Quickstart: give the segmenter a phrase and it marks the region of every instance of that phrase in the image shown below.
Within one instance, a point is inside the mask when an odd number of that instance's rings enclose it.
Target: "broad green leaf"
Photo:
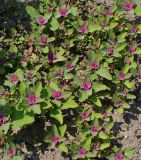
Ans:
[[[139,5],[138,4],[134,11],[137,16],[141,16],[141,6]]]
[[[59,135],[58,129],[56,125],[54,123],[53,126],[53,131],[54,135]]]
[[[69,73],[65,73],[64,78],[64,79],[68,80],[73,78],[73,74]]]
[[[59,27],[60,25],[56,18],[52,18],[51,23],[51,28],[49,28],[53,31],[56,31]]]
[[[91,120],[94,120],[96,118],[101,118],[102,120],[103,117],[101,113],[92,113],[91,118]]]
[[[123,113],[123,108],[121,107],[117,109],[118,113],[122,113],[121,114]]]
[[[29,115],[25,115],[19,119],[15,120],[11,122],[12,126],[13,131],[14,130],[18,128],[23,127],[25,125],[30,124],[34,122],[34,117]]]
[[[17,53],[17,49],[16,45],[12,44],[11,45],[9,51],[16,53]]]
[[[110,90],[110,88],[103,84],[102,84],[95,82],[93,83],[93,87],[92,87],[95,91],[96,92],[97,92],[105,90]]]
[[[50,116],[55,119],[59,121],[61,125],[62,123],[63,125],[63,116],[61,110],[57,109],[52,111],[51,112]]]
[[[63,104],[62,109],[63,110],[64,109],[73,108],[77,108],[78,106],[78,105],[74,100],[70,99],[68,100]]]
[[[48,37],[47,39],[47,43],[49,43],[55,41],[55,37]]]
[[[94,93],[92,96],[92,99],[95,105],[99,106],[97,107],[102,107],[102,104],[99,98],[98,99]]]
[[[17,69],[17,71],[15,72],[18,77],[22,83],[24,77],[23,76],[24,73],[23,72],[21,69]]]
[[[104,139],[108,139],[108,136],[102,131],[100,131],[99,134],[99,138]]]
[[[67,153],[68,151],[68,149],[66,145],[64,144],[66,143],[61,143],[58,148],[59,148],[60,151]]]
[[[98,31],[102,29],[100,25],[96,25],[92,24],[88,26],[89,33],[90,32]]]
[[[40,96],[42,89],[42,84],[43,83],[39,82],[35,85],[37,86],[34,86],[34,91],[36,96],[39,97],[40,97]]]
[[[134,88],[135,82],[131,81],[133,82],[129,82],[127,79],[124,83],[126,86],[127,87],[130,89]]]
[[[112,10],[113,13],[117,8],[117,4],[115,3],[114,3],[111,8]]]
[[[103,150],[109,147],[110,145],[110,143],[103,143],[102,145],[101,143],[100,149]]]
[[[88,150],[90,150],[92,139],[92,137],[88,137],[90,138],[87,138],[83,144],[83,147]]]
[[[130,66],[127,64],[125,64],[122,69],[122,73],[128,74],[127,73],[129,72]]]
[[[53,90],[58,91],[60,90],[58,86],[55,82],[51,81],[49,85]]]
[[[7,79],[4,83],[5,86],[9,86],[10,88],[14,85],[8,80]]]
[[[127,32],[125,32],[121,33],[121,34],[117,36],[118,42],[118,43],[125,42],[127,40],[125,39],[127,35]]]
[[[62,137],[64,136],[67,129],[67,125],[66,124],[64,125],[59,127],[59,131]]]
[[[41,109],[39,104],[35,105],[33,105],[30,107],[33,111],[35,114],[41,114]]]
[[[49,12],[45,14],[44,17],[45,17],[47,21],[51,18],[52,14],[52,12]]]
[[[77,16],[78,14],[77,8],[75,7],[71,7],[70,12],[71,12],[73,16]]]
[[[121,51],[126,47],[127,43],[125,42],[121,43],[120,43],[115,46],[115,48],[119,53]]]
[[[88,99],[88,94],[85,92],[81,92],[79,96],[79,102],[83,102]]]
[[[97,152],[88,152],[87,154],[87,158],[92,158],[97,157]]]
[[[0,128],[0,135],[5,134],[5,136],[8,132],[10,125],[10,123],[5,123],[1,125]]]
[[[106,130],[110,131],[113,127],[114,126],[114,122],[109,122],[111,123],[107,124],[105,128],[106,128]]]
[[[110,29],[116,28],[115,27],[119,24],[116,22],[110,22]]]
[[[21,84],[20,82],[19,88],[19,92],[21,96],[25,96],[26,92],[25,94],[26,88],[26,84],[22,82]]]
[[[96,71],[97,74],[102,77],[109,80],[112,80],[112,77],[108,70],[105,68],[101,67],[98,71]]]
[[[49,47],[47,46],[43,48],[42,49],[43,53],[48,53],[49,51]]]
[[[136,99],[136,96],[131,94],[127,94],[127,98],[130,99]]]
[[[131,106],[127,103],[124,103],[124,105],[123,103],[121,107],[127,109],[131,108],[129,107]]]
[[[54,63],[64,61],[67,59],[65,57],[58,54],[56,56],[56,60],[53,61]]]
[[[44,142],[49,143],[51,143],[52,139],[51,141],[52,135],[54,133],[49,133],[51,134],[47,134],[44,139]]]
[[[73,65],[76,65],[77,61],[78,63],[79,57],[80,56],[75,56],[72,62]]]
[[[41,102],[41,107],[44,111],[45,110],[52,107],[52,105],[50,101],[46,101],[42,103]]]
[[[125,156],[129,156],[133,154],[135,152],[135,148],[126,148],[124,151]]]
[[[35,18],[39,16],[39,14],[37,10],[33,7],[31,6],[27,6],[26,9],[27,12],[30,16]]]
[[[23,160],[23,157],[22,157],[18,155],[16,156],[15,156],[10,160]]]

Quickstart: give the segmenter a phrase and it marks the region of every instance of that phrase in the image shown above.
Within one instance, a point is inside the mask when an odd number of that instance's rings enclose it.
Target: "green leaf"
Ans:
[[[78,63],[79,57],[80,56],[75,56],[72,62],[72,65],[76,65],[77,61]]]
[[[88,26],[88,28],[89,32],[100,31],[102,29],[100,25],[94,25],[92,24]]]
[[[59,135],[57,126],[54,124],[53,125],[53,131],[54,135]]]
[[[5,134],[5,136],[8,132],[10,125],[10,123],[5,123],[1,125],[0,128],[0,135]]]
[[[99,118],[103,119],[103,117],[101,113],[92,113],[91,118],[91,120],[94,120],[95,118]]]
[[[17,49],[16,45],[13,44],[11,45],[9,50],[12,52],[13,52],[17,53]]]
[[[49,51],[49,47],[47,46],[43,48],[42,49],[43,53],[48,53]]]
[[[59,148],[60,151],[63,152],[67,153],[68,151],[68,149],[66,145],[64,144],[66,143],[61,143],[58,148]]]
[[[127,109],[131,108],[129,107],[131,106],[127,103],[123,103],[121,107]]]
[[[57,109],[52,111],[51,112],[50,116],[55,119],[59,121],[61,125],[62,123],[63,125],[63,116],[61,110]]]
[[[134,81],[130,82],[127,80],[123,83],[130,89],[134,88],[135,83],[133,82]]]
[[[60,25],[56,18],[52,18],[51,22],[50,25],[51,23],[51,28],[49,28],[53,31],[56,31],[59,27]]]
[[[38,82],[34,88],[35,95],[38,97],[40,97],[40,96],[42,89],[42,83],[40,82]]]
[[[23,72],[21,69],[17,69],[17,71],[15,72],[18,77],[22,83],[24,77],[23,76],[24,73]]]
[[[55,82],[51,81],[49,85],[53,90],[58,91],[60,90],[58,86]]]
[[[77,108],[78,106],[78,105],[74,100],[70,99],[68,100],[63,104],[62,109],[63,110],[64,109],[73,108]]]
[[[123,108],[121,107],[117,109],[118,113],[122,113],[121,114],[123,113]]]
[[[67,59],[63,56],[58,54],[56,56],[56,60],[53,61],[54,63],[64,61]]]
[[[101,143],[100,149],[103,150],[109,147],[110,145],[110,143],[103,143],[102,145]]]
[[[15,156],[10,160],[23,160],[23,157],[22,157],[18,155],[19,156]]]
[[[67,129],[67,125],[66,124],[64,125],[59,127],[59,131],[62,137],[64,136]]]
[[[136,99],[136,96],[131,94],[127,94],[127,98],[130,99]]]
[[[108,139],[108,136],[102,131],[100,131],[99,134],[99,138],[104,139]]]
[[[33,111],[35,114],[41,114],[41,109],[39,104],[35,105],[33,105],[30,107]]]
[[[115,27],[119,24],[116,22],[110,22],[110,29],[116,28]]]
[[[125,39],[127,35],[127,32],[125,32],[121,33],[121,34],[117,36],[118,42],[118,43],[125,42],[127,40]]]
[[[98,99],[94,93],[92,96],[92,99],[95,105],[99,106],[97,107],[102,107],[102,104],[99,98]]]
[[[47,43],[49,43],[55,41],[55,37],[48,37],[47,39]]]
[[[31,6],[27,6],[26,9],[27,12],[30,16],[35,18],[39,16],[39,14],[37,10],[33,7]]]
[[[126,156],[130,156],[131,155],[135,152],[135,148],[126,148],[124,151],[124,155]]]
[[[98,83],[94,82],[93,85],[93,87],[92,87],[95,91],[96,92],[102,91],[105,90],[110,90],[110,88],[103,84]]]
[[[64,78],[64,79],[68,80],[73,78],[73,74],[69,73],[65,73]]]
[[[24,97],[26,95],[25,90],[26,92],[26,84],[22,82],[23,83],[20,83],[19,87],[19,91],[20,95]]]
[[[88,152],[87,154],[87,158],[92,158],[97,157],[97,152]]]
[[[25,115],[19,119],[15,120],[11,122],[12,126],[13,131],[14,130],[18,128],[23,127],[25,125],[30,124],[34,122],[34,117],[29,115]]]
[[[134,11],[137,16],[141,16],[141,6],[139,5],[138,4]]]
[[[77,16],[78,14],[77,8],[75,7],[71,7],[70,11],[73,16]]]
[[[105,128],[106,128],[106,130],[110,131],[113,127],[114,126],[114,122],[109,122],[111,123],[107,124]]]
[[[79,98],[79,102],[83,102],[88,99],[88,94],[87,93],[82,91],[80,94]]]
[[[90,150],[92,139],[92,137],[88,137],[90,138],[87,138],[83,144],[83,147],[88,150]]]
[[[121,43],[120,43],[115,46],[115,48],[119,53],[121,51],[126,47],[127,43],[125,42]]]
[[[47,134],[44,139],[44,142],[49,143],[51,143],[52,133],[48,134]]]
[[[102,77],[109,80],[112,80],[112,76],[111,75],[106,68],[101,67],[98,71],[96,71],[97,74]]]

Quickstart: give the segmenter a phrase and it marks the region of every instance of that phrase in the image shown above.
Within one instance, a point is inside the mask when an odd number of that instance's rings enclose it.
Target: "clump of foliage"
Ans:
[[[123,150],[112,144],[112,140],[116,138],[112,130],[114,123],[112,119],[112,115],[115,109],[120,113],[130,108],[130,104],[136,97],[132,92],[141,78],[140,61],[141,50],[138,46],[136,40],[138,35],[141,31],[141,25],[130,19],[130,14],[135,19],[141,15],[141,7],[129,2],[120,4],[116,2],[107,3],[91,1],[49,0],[40,0],[40,5],[38,9],[28,5],[26,9],[31,18],[31,32],[21,36],[17,36],[11,39],[5,39],[4,42],[10,46],[9,50],[1,52],[1,64],[4,71],[6,65],[12,65],[12,71],[6,75],[3,85],[0,86],[0,135],[5,137],[5,141],[10,142],[9,138],[15,133],[23,127],[31,124],[35,121],[36,117],[47,117],[51,124],[52,128],[50,132],[47,132],[44,141],[52,147],[56,147],[63,152],[70,153],[72,159],[92,159],[105,158],[111,160],[128,160],[128,154],[133,151],[130,148]],[[12,55],[8,60],[16,59],[16,64],[9,62],[8,64],[4,62],[4,56],[8,57]],[[14,151],[13,158],[16,153]],[[5,56],[3,52],[7,53]]]

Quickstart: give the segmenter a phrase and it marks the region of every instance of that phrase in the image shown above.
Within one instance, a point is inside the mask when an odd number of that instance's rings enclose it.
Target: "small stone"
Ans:
[[[141,154],[141,149],[139,149],[139,154]]]

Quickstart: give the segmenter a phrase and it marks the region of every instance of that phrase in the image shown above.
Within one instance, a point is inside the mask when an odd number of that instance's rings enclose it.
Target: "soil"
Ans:
[[[141,93],[140,95],[141,85],[136,92],[135,95],[136,93],[137,98],[135,103],[133,104],[132,105],[130,110],[126,111],[125,111],[124,115],[118,114],[116,111],[113,115],[113,118],[115,122],[115,125],[114,130],[116,134],[117,132],[117,138],[118,136],[119,143],[121,143],[124,149],[125,148],[130,147],[135,148],[135,152],[131,158],[131,160],[141,160]]]

